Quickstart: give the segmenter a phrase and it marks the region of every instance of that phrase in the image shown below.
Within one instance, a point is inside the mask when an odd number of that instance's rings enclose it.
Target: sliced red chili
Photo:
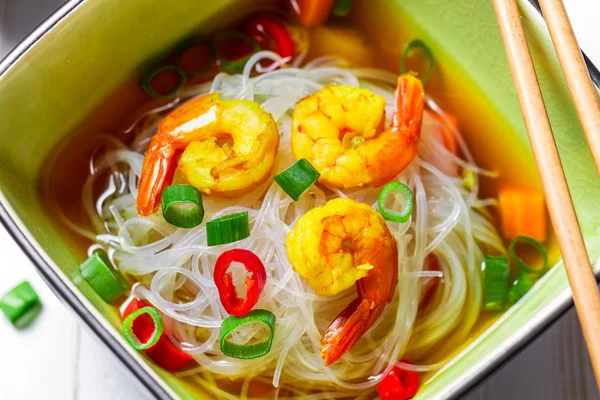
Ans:
[[[177,348],[169,339],[164,332],[158,340],[156,344],[144,351],[147,356],[160,367],[170,372],[176,372],[184,368],[195,360],[193,357]],[[147,342],[154,331],[153,319],[146,315],[142,315],[136,319],[132,327],[133,332],[142,343]],[[123,320],[130,314],[137,310],[150,305],[138,299],[133,299],[123,312]]]
[[[395,366],[380,383],[377,388],[377,391],[382,400],[407,400],[413,397],[417,393],[420,382],[420,378],[417,372],[404,370]]]
[[[241,249],[234,249],[222,253],[216,261],[214,273],[214,280],[218,290],[221,302],[228,313],[240,317],[245,316],[257,302],[266,282],[266,271],[264,266],[259,257],[249,250]],[[242,299],[238,297],[234,283],[232,273],[227,271],[233,262],[240,262],[250,274],[245,280],[245,284],[247,288],[246,298]]]
[[[246,25],[246,33],[257,41],[262,48],[265,49],[273,50],[283,58],[288,58],[291,60],[295,53],[295,44],[286,27],[281,23],[272,17],[264,16],[266,17],[259,17],[252,20]]]

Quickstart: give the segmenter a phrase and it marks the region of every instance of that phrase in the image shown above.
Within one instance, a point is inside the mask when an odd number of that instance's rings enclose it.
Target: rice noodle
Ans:
[[[411,366],[396,362],[405,354],[423,354],[449,336],[465,338],[478,318],[482,293],[479,266],[484,254],[503,253],[503,246],[492,223],[478,211],[494,202],[477,200],[478,175],[493,175],[476,166],[460,133],[453,130],[466,161],[450,154],[441,143],[440,120],[450,126],[444,113],[429,96],[426,100],[429,110],[425,113],[418,157],[396,179],[409,185],[415,196],[414,212],[408,223],[387,223],[398,244],[398,285],[392,302],[360,342],[337,362],[326,368],[319,353],[320,335],[331,321],[357,294],[353,288],[331,297],[320,297],[293,271],[287,257],[284,239],[297,219],[307,211],[335,197],[348,197],[375,206],[379,188],[344,190],[315,185],[295,203],[271,180],[251,192],[232,200],[206,197],[204,223],[193,229],[176,229],[157,216],[138,218],[135,202],[144,151],[161,118],[175,106],[204,93],[219,91],[224,98],[257,100],[276,120],[281,136],[280,151],[273,174],[280,172],[295,161],[291,149],[291,116],[297,101],[328,84],[347,84],[368,88],[386,98],[387,124],[391,119],[396,76],[386,71],[365,68],[351,69],[343,59],[324,57],[313,60],[304,67],[282,67],[285,62],[276,53],[263,51],[253,56],[241,75],[218,74],[212,82],[185,89],[177,98],[140,114],[128,130],[136,135],[129,149],[118,146],[98,159],[83,189],[82,202],[100,244],[111,247],[111,256],[120,270],[139,281],[132,290],[132,295],[147,300],[159,309],[168,324],[170,337],[177,346],[193,355],[200,365],[179,374],[193,379],[220,398],[237,398],[216,387],[216,380],[223,378],[244,378],[240,396],[246,396],[251,379],[264,379],[296,396],[313,399],[367,396],[394,364],[420,371],[432,370],[441,366]],[[264,291],[256,307],[271,310],[278,319],[271,351],[264,357],[253,360],[238,360],[223,355],[219,349],[219,327],[227,315],[219,301],[212,275],[215,260],[224,250],[246,247],[256,253],[264,262],[268,277]],[[251,236],[241,241],[216,247],[207,246],[205,222],[224,215],[248,210],[251,227]],[[433,305],[419,313],[419,302],[422,285],[432,279],[442,279]],[[448,162],[455,171],[460,167],[471,169],[476,178],[472,190],[465,189],[461,179],[449,171]],[[104,191],[97,199],[91,195],[100,172],[113,173]],[[422,271],[425,259],[431,253],[438,258],[441,271]],[[256,66],[264,59],[273,61],[273,69],[253,77]],[[241,331],[232,338],[243,343],[249,340],[254,332]],[[91,232],[70,223],[77,232],[89,237]]]

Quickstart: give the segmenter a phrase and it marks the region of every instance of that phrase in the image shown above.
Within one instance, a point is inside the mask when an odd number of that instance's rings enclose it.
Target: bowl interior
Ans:
[[[46,161],[61,142],[101,103],[125,101],[116,90],[129,83],[153,61],[162,57],[182,38],[196,32],[210,32],[246,12],[250,2],[242,0],[205,1],[200,8],[195,2],[172,0],[167,7],[161,0],[97,0],[80,4],[10,66],[0,78],[0,186],[3,203],[29,240],[67,285],[110,333],[119,338],[119,311],[106,304],[86,285],[74,285],[71,279],[83,257],[46,207],[40,189]],[[474,0],[443,2],[436,0],[373,0],[369,2],[356,2],[361,18],[356,21],[367,35],[382,41],[391,50],[377,61],[380,66],[393,69],[401,48],[412,39],[421,38],[427,42],[435,55],[438,72],[430,87],[442,106],[457,115],[479,165],[502,165],[500,180],[522,186],[540,187],[491,3]],[[539,15],[528,2],[521,2],[523,20],[566,174],[591,259],[598,259],[600,209],[592,203],[600,196],[600,185],[549,37]],[[480,327],[480,333],[420,390],[419,399],[445,398],[468,387],[474,376],[482,374],[518,346],[518,342],[565,303],[568,285],[563,265],[559,262],[535,287],[525,300],[500,317],[493,325]],[[159,369],[154,370],[173,392],[184,399],[203,395],[197,390]],[[558,259],[557,245],[551,240],[550,251]],[[140,356],[131,353],[137,360],[144,363]],[[485,189],[490,196],[494,189]]]

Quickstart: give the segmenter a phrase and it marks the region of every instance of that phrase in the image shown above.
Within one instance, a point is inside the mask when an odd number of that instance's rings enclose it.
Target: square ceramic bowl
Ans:
[[[165,53],[180,39],[194,32],[207,32],[226,23],[255,2],[248,0],[228,0],[199,2],[187,0],[97,0],[91,1],[71,0],[40,26],[0,64],[0,219],[29,256],[52,289],[156,398],[207,398],[203,394],[177,378],[149,364],[129,347],[119,334],[120,319],[116,308],[106,305],[93,291],[78,288],[70,278],[82,260],[45,206],[40,191],[40,172],[48,155],[92,110],[132,76],[138,76],[148,63]],[[391,46],[400,46],[415,37],[425,39],[436,56],[440,79],[438,93],[447,108],[460,119],[471,147],[475,149],[479,165],[497,165],[500,158],[511,159],[510,166],[501,171],[503,179],[518,184],[540,187],[491,3],[479,0],[371,0],[358,2],[366,21],[373,21],[395,34],[389,37]],[[567,310],[573,304],[563,264],[559,261],[526,298],[480,332],[421,388],[418,399],[445,399],[458,397],[491,373]],[[534,5],[521,0],[522,21],[527,34],[569,184],[591,259],[594,263],[600,254],[600,208],[595,205],[600,196],[600,182],[596,173],[542,17]],[[556,243],[550,243],[551,253],[559,260]],[[592,74],[598,83],[598,72],[591,67]],[[365,34],[376,27],[362,26]]]

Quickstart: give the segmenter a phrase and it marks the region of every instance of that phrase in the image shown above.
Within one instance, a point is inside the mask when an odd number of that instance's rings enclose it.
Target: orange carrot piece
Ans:
[[[505,239],[510,240],[518,236],[522,235],[531,237],[541,242],[545,241],[547,236],[547,228],[545,200],[542,193],[523,188],[508,187],[500,188],[499,195],[499,209],[502,226],[502,232]]]
[[[336,0],[289,0],[293,8],[301,23],[306,27],[312,27],[320,25],[324,23],[330,15]]]

